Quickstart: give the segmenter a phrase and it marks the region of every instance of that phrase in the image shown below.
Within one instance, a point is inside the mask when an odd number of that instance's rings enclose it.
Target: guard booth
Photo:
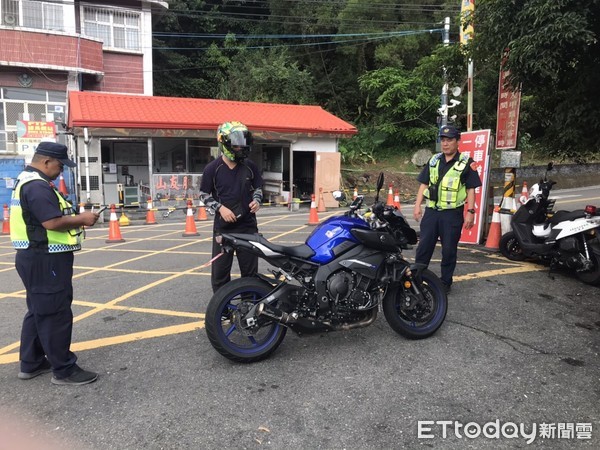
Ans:
[[[145,201],[149,195],[160,206],[178,206],[186,199],[198,198],[201,176],[207,164],[219,156],[215,130],[224,122],[236,120],[245,124],[254,135],[254,145],[250,157],[256,164],[264,178],[265,201],[288,203],[290,197],[308,199],[323,189],[326,207],[338,205],[329,193],[340,187],[340,156],[338,149],[340,137],[349,137],[357,133],[356,128],[317,106],[271,104],[203,99],[153,97],[74,91],[69,93],[68,128],[72,133],[79,171],[78,183],[82,198],[96,204],[122,204],[126,206]]]

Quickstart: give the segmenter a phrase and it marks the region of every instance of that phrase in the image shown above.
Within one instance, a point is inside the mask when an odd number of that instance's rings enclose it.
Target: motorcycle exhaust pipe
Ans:
[[[345,324],[333,327],[333,331],[348,331],[353,329],[365,327],[370,325],[376,320],[377,316],[377,308],[373,308],[371,316],[363,321],[358,322],[349,324]]]
[[[289,324],[297,322],[298,317],[298,313],[293,313],[289,314],[276,308],[269,307],[264,303],[260,303],[257,307],[257,316],[265,316],[273,320],[283,324]]]

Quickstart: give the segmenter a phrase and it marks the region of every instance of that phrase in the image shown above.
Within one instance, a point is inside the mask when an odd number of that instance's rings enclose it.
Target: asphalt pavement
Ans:
[[[461,246],[446,322],[432,338],[412,342],[394,333],[381,314],[372,326],[358,330],[299,337],[289,332],[280,348],[266,361],[248,365],[235,364],[219,355],[210,345],[204,330],[204,314],[211,295],[209,272],[211,221],[195,222],[200,236],[183,237],[185,218],[173,216],[156,224],[121,227],[123,243],[107,243],[107,227],[88,228],[84,248],[75,258],[73,348],[82,367],[101,373],[97,383],[79,387],[51,385],[49,373],[29,381],[17,380],[20,325],[25,309],[23,288],[14,268],[14,254],[8,236],[0,235],[0,309],[4,324],[0,331],[0,441],[8,448],[157,449],[257,449],[386,449],[426,447],[443,448],[600,448],[600,288],[584,285],[569,273],[550,274],[544,265],[511,262],[481,246]],[[314,227],[308,225],[308,209],[292,213],[280,207],[261,208],[258,225],[265,237],[280,245],[300,245]],[[439,251],[430,267],[439,274]],[[318,213],[321,220],[340,211]],[[405,257],[413,259],[415,250],[408,250]]]

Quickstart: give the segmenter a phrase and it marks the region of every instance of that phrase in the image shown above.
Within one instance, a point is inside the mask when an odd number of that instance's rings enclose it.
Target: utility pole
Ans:
[[[444,66],[443,71],[444,83],[442,88],[440,113],[441,115],[441,126],[447,125],[448,119],[448,92],[447,71]],[[449,37],[450,25],[450,17],[446,17],[444,21],[443,44],[444,46],[448,46],[450,41]]]

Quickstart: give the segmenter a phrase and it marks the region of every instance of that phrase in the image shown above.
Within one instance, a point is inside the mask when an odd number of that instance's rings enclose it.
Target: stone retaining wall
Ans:
[[[557,182],[556,189],[564,189],[600,185],[600,163],[580,165],[575,164],[555,165],[552,171],[548,173],[548,178]],[[516,176],[516,186],[522,186],[523,181],[526,181],[529,187],[543,178],[545,171],[545,166],[530,166],[517,169]],[[490,176],[491,184],[495,187],[504,185],[504,169],[498,168],[494,168],[491,172]]]

